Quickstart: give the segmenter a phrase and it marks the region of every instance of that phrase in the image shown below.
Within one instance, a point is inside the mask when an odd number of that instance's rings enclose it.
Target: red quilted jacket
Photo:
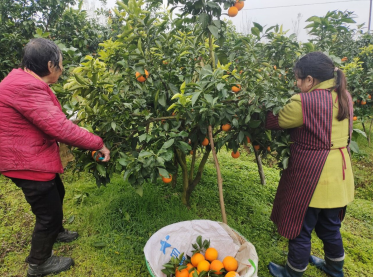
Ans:
[[[59,154],[59,148],[56,142],[61,142],[84,149],[93,150],[97,150],[103,148],[103,142],[101,138],[92,134],[76,125],[66,118],[56,97],[47,84],[20,69],[14,69],[0,84],[0,172],[18,170],[25,170],[41,172],[62,173],[63,169]]]

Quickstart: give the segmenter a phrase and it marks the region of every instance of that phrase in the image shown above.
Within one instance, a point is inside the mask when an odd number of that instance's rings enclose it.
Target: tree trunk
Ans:
[[[212,129],[212,127],[210,124],[208,127],[209,138],[213,156],[214,161],[217,173],[217,177],[219,192],[220,203],[222,216],[222,221],[227,224],[226,214],[225,209],[223,194],[223,182],[219,164],[214,145]]]
[[[266,185],[265,175],[264,174],[262,164],[261,158],[256,149],[254,149],[255,157],[256,157],[256,161],[258,166],[258,170],[260,177],[261,183],[262,185]],[[250,154],[250,150],[247,145],[244,145],[245,150]]]
[[[373,119],[371,119],[369,130],[367,137],[368,139],[368,143],[370,146],[371,142],[371,136],[373,121]]]
[[[189,201],[190,195],[188,191],[189,182],[188,177],[188,171],[187,167],[186,158],[185,154],[180,151],[181,150],[176,150],[177,158],[182,170],[183,191],[182,196],[182,203],[187,206],[189,207]]]
[[[172,183],[171,184],[172,188],[175,188],[176,186],[177,181],[178,173],[179,166],[176,152],[175,151],[174,162],[174,166],[176,167],[176,171],[174,175],[173,173],[172,179]]]
[[[211,151],[211,149],[208,145],[201,161],[200,162],[198,170],[194,179],[193,180],[191,179],[189,183],[189,189],[188,187],[189,193],[190,196],[192,192],[195,189],[196,185],[200,182],[203,172],[204,168],[208,158]]]
[[[209,38],[208,36],[209,42],[209,52],[211,53],[209,53],[212,60],[212,69],[214,72],[215,68],[215,58],[214,51],[213,47],[212,34],[209,34]]]

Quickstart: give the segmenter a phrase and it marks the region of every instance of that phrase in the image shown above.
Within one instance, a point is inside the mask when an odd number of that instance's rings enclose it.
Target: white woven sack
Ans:
[[[194,220],[181,222],[169,225],[159,230],[149,239],[144,248],[144,252],[149,270],[152,276],[157,277],[165,277],[166,275],[162,273],[163,265],[169,262],[172,257],[177,257],[182,253],[191,256],[193,249],[192,244],[195,243],[198,236],[202,236],[202,240],[210,240],[210,247],[216,248],[219,254],[218,259],[222,261],[225,256],[233,256],[238,260],[239,264],[238,272],[241,277],[257,277],[258,257],[254,246],[234,230],[227,225],[219,222],[207,220]]]

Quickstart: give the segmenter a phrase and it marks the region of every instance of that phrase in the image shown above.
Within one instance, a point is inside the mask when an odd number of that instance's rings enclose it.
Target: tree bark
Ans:
[[[200,162],[198,170],[194,179],[190,181],[189,186],[189,195],[193,194],[192,193],[192,192],[200,181],[202,177],[203,171],[208,158],[211,151],[211,149],[208,145],[205,153],[201,161]]]
[[[180,150],[176,150],[177,158],[182,170],[183,191],[182,196],[182,203],[188,207],[189,207],[189,201],[190,195],[187,194],[189,193],[188,188],[189,184],[188,179],[188,172],[186,160],[186,157]]]
[[[175,168],[176,166],[176,170],[175,174],[173,174],[171,186],[173,187],[171,188],[175,188],[176,186],[178,174],[178,170],[179,168],[177,156],[176,152],[175,150],[174,163]]]
[[[258,170],[260,177],[261,183],[262,185],[266,185],[266,181],[265,176],[263,170],[261,158],[256,149],[254,149],[255,157],[256,157],[256,161],[258,166]],[[247,145],[244,145],[245,150],[250,154],[250,150]]]
[[[212,127],[210,124],[208,127],[208,131],[211,148],[214,161],[217,173],[217,178],[219,193],[220,202],[222,217],[222,221],[227,224],[226,214],[225,209],[223,194],[223,182],[219,164],[214,145],[212,129]]]

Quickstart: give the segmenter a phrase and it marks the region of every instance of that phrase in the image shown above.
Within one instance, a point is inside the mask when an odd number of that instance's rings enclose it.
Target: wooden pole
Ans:
[[[211,148],[214,161],[217,173],[217,177],[219,193],[220,202],[222,217],[222,222],[226,224],[227,224],[226,214],[225,209],[223,194],[223,182],[219,164],[217,156],[214,145],[212,129],[212,127],[210,124],[208,127],[208,131]]]

